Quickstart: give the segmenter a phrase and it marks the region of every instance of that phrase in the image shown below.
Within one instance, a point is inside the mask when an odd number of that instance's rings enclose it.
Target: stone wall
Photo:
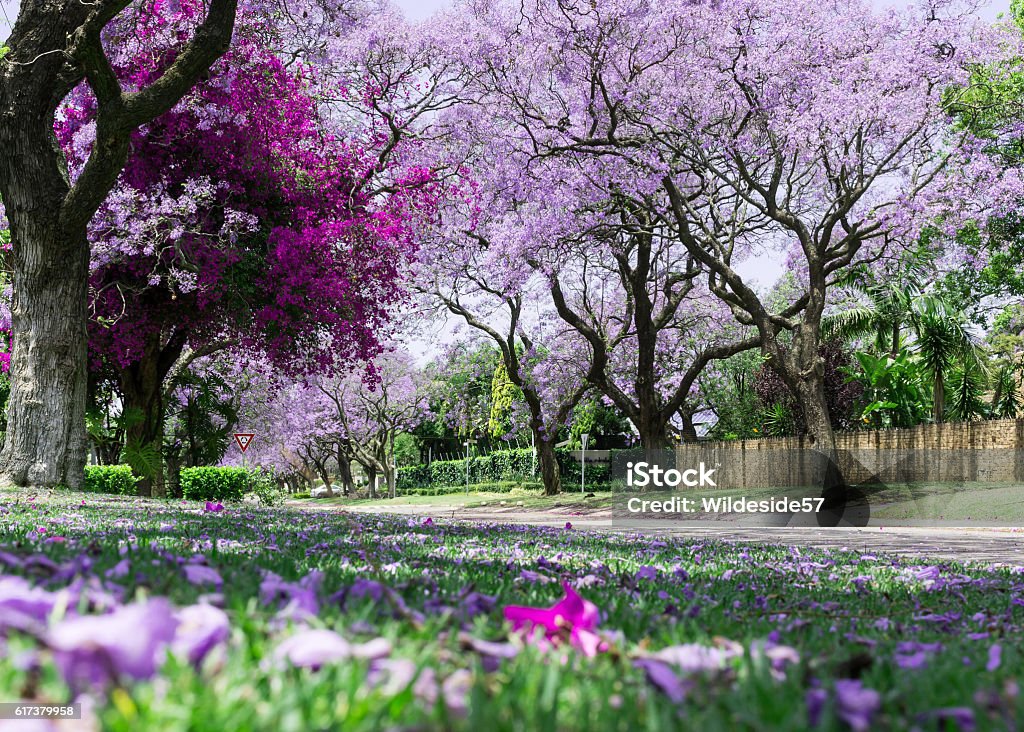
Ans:
[[[837,433],[840,469],[849,483],[881,481],[885,483],[970,482],[1012,483],[1024,481],[1024,419],[918,425],[908,429]],[[736,488],[811,485],[818,482],[825,470],[820,457],[801,436],[688,444],[678,447],[677,457],[679,465],[695,465],[701,462],[718,467],[719,488]]]

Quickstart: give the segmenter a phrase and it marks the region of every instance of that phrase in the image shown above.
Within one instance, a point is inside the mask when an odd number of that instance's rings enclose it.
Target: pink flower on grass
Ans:
[[[504,617],[512,623],[514,632],[523,632],[528,641],[536,642],[540,647],[554,646],[565,641],[588,657],[593,657],[599,652],[607,650],[607,645],[595,631],[601,617],[597,605],[584,599],[567,583],[562,583],[566,596],[549,609],[523,606],[507,606],[504,610]],[[543,638],[538,638],[537,629],[544,629]]]
[[[224,510],[223,504],[219,502],[215,503],[209,502],[211,501],[206,501],[204,511],[207,512],[220,512]]]

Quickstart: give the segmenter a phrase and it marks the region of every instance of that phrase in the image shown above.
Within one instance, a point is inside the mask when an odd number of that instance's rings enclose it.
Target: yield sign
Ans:
[[[240,449],[243,453],[246,451],[255,435],[254,433],[234,433],[234,437]]]

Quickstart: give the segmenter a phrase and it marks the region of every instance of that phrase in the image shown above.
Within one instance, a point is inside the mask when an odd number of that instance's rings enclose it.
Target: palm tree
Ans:
[[[846,339],[857,337],[873,336],[876,350],[895,359],[904,345],[901,341],[904,328],[913,334],[912,347],[931,381],[933,398],[932,413],[934,421],[942,422],[945,411],[946,377],[955,366],[968,369],[983,378],[988,376],[988,368],[983,351],[969,331],[964,314],[937,294],[922,292],[914,277],[915,267],[905,267],[905,277],[892,277],[880,282],[862,270],[852,275],[842,283],[864,294],[869,301],[867,305],[852,308],[822,319],[823,337],[840,337]]]
[[[1018,373],[1020,365],[1008,360],[1003,365],[995,378],[994,392],[991,404],[992,417],[1008,419],[1017,417],[1024,402],[1021,396],[1018,380]]]
[[[983,351],[969,331],[963,313],[951,307],[939,297],[926,294],[915,299],[912,303],[910,322],[915,336],[914,348],[926,372],[931,376],[933,384],[933,421],[942,422],[945,414],[945,377],[954,369],[959,369],[964,378],[969,382],[971,389],[961,383],[968,392],[972,392],[975,384],[983,385],[989,370]],[[966,410],[967,400],[959,405]]]

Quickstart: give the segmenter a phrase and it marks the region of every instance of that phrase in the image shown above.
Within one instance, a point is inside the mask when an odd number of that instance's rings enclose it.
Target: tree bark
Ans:
[[[59,188],[52,176],[27,174],[25,163],[16,181],[9,179],[1,186],[12,234],[13,276],[11,382],[6,439],[0,458],[0,472],[5,480],[17,485],[82,487],[87,450],[85,415],[87,383],[87,293],[89,249],[84,232],[64,232],[58,222],[38,214],[59,208]],[[11,176],[9,170],[0,170],[0,179]],[[27,150],[21,150],[23,160],[31,157]]]
[[[935,373],[933,387],[933,422],[940,423],[944,421],[945,397],[944,375],[940,367]]]
[[[351,463],[351,458],[345,453],[343,449],[339,446],[337,453],[337,460],[339,468],[339,479],[341,483],[343,495],[347,497],[353,494],[354,488],[354,484]]]
[[[538,459],[544,490],[544,495],[549,496],[557,495],[561,492],[560,471],[553,442],[535,434]]]

